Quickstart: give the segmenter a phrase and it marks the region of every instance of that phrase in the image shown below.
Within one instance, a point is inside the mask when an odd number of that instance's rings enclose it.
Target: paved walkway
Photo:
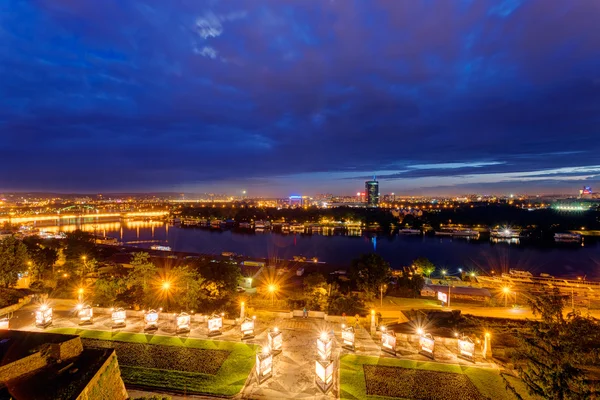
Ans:
[[[372,338],[368,331],[361,326],[355,327],[355,353],[341,348],[341,324],[310,318],[299,318],[289,319],[272,317],[256,319],[256,337],[246,341],[263,346],[267,344],[267,330],[276,326],[283,332],[283,351],[274,357],[273,376],[262,384],[258,384],[255,374],[250,375],[244,388],[235,399],[334,399],[339,397],[339,356],[347,353],[372,356],[394,357],[386,353],[381,352],[378,338]],[[322,332],[333,334],[334,384],[332,390],[326,394],[322,393],[315,383],[316,340]],[[109,315],[95,315],[93,324],[80,327],[74,313],[74,302],[54,303],[54,317],[53,328],[74,328],[113,331]],[[212,338],[208,338],[206,323],[195,315],[192,325],[192,330],[186,337],[241,342],[239,326],[225,326],[222,335]],[[482,367],[496,367],[480,359],[474,364],[456,357],[456,349],[451,349],[440,343],[436,345],[435,355],[436,361]],[[36,306],[30,305],[16,312],[11,323],[11,329],[40,330],[34,326],[33,312]],[[399,340],[397,344],[397,358],[419,361],[431,361],[419,353],[418,344]],[[162,316],[159,319],[159,329],[151,333],[162,335],[175,335],[173,321]],[[143,333],[143,323],[141,318],[128,318],[126,327],[117,331]],[[189,396],[185,398],[207,398],[202,396]],[[171,396],[176,400],[185,397]]]

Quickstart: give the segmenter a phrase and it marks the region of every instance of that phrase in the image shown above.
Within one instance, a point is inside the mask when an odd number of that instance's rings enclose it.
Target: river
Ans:
[[[446,268],[451,275],[457,273],[458,268],[505,272],[510,268],[525,269],[535,274],[544,272],[557,276],[574,276],[600,277],[600,241],[587,238],[582,245],[549,244],[544,246],[529,244],[490,243],[489,239],[471,240],[430,236],[376,235],[369,233],[352,236],[339,234],[329,235],[284,234],[267,231],[263,233],[245,232],[199,228],[183,228],[156,221],[115,221],[74,225],[48,226],[41,228],[50,231],[72,231],[78,227],[96,234],[118,238],[123,244],[148,248],[153,244],[168,245],[175,251],[217,254],[224,252],[232,252],[250,257],[291,259],[295,256],[316,257],[321,261],[334,264],[347,265],[361,253],[376,252],[389,261],[394,269],[409,264],[418,257],[426,257],[440,268]]]

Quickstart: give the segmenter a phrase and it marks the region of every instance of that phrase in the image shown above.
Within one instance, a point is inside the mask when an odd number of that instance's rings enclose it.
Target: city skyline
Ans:
[[[2,69],[0,122],[4,140],[0,151],[5,167],[0,175],[0,192],[115,193],[157,192],[236,193],[241,190],[267,197],[322,193],[351,194],[364,190],[364,182],[377,175],[381,194],[415,195],[500,194],[575,194],[584,186],[598,187],[600,172],[598,135],[600,100],[600,37],[593,34],[600,9],[594,2],[520,1],[427,2],[357,1],[350,7],[344,1],[216,1],[182,2],[133,1],[111,2],[42,0],[38,2],[10,2],[0,15],[4,45],[0,52]]]

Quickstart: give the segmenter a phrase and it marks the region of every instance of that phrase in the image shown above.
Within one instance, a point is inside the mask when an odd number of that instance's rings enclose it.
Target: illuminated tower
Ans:
[[[378,207],[379,203],[379,183],[374,176],[373,180],[365,182],[366,202],[367,207]]]

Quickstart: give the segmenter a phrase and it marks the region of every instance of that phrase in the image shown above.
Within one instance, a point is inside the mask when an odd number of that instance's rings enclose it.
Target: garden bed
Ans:
[[[151,391],[155,389],[180,394],[197,394],[233,397],[240,392],[253,368],[258,347],[251,344],[213,340],[205,340],[181,337],[122,332],[101,331],[72,328],[56,328],[50,332],[80,335],[86,346],[95,345],[99,347],[113,345],[117,350],[117,357],[120,367],[122,378],[127,387]],[[135,349],[136,355],[119,354],[119,349]],[[158,359],[151,360],[152,356]]]
[[[450,364],[431,361],[421,361],[401,359],[386,357],[378,357],[347,354],[340,357],[340,399],[349,399],[353,400],[364,399],[372,400],[386,398],[398,397],[408,399],[443,399],[454,400],[483,399],[504,400],[531,399],[527,394],[524,385],[517,378],[513,385],[518,393],[519,397],[506,389],[506,385],[498,370],[467,365]],[[468,393],[478,392],[472,396],[461,390],[457,393],[447,384],[451,381],[453,387],[467,381],[471,383]],[[391,371],[379,368],[390,368],[397,371]],[[403,390],[402,395],[397,392]]]
[[[211,375],[215,375],[225,361],[230,356],[230,351],[222,350],[199,349],[195,348],[148,344],[123,342],[107,340],[91,339],[82,339],[84,346],[92,348],[114,348],[120,365],[138,367],[189,372],[202,373]]]
[[[450,400],[457,399],[486,400],[486,397],[482,396],[466,375],[453,373],[375,365],[363,365],[365,377],[367,395],[406,398],[417,400]]]

